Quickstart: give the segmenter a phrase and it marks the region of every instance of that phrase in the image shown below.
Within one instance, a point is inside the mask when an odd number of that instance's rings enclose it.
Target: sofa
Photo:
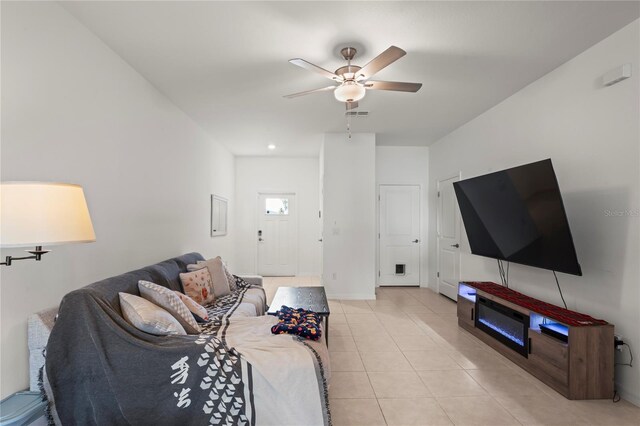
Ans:
[[[278,321],[276,317],[264,315],[266,306],[261,276],[236,277],[238,288],[215,307],[208,307],[215,316],[200,334],[157,336],[139,331],[124,319],[119,300],[119,292],[139,295],[138,281],[145,280],[178,292],[182,290],[179,274],[187,271],[188,266],[204,259],[199,253],[190,253],[91,284],[67,294],[59,306],[30,316],[28,323],[28,338],[30,357],[31,390],[41,390],[48,403],[50,421],[59,424],[203,424],[310,425],[331,424],[327,394],[330,371],[328,351],[323,338],[316,341],[305,340],[293,335],[273,335],[270,328]]]

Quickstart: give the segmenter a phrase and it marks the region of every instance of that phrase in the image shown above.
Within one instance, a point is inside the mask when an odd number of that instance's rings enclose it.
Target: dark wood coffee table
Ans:
[[[324,287],[278,287],[267,314],[272,315],[276,315],[277,311],[284,305],[293,308],[302,308],[316,313],[324,318],[325,325],[324,329],[326,342],[328,347],[328,335],[330,310],[328,304]]]

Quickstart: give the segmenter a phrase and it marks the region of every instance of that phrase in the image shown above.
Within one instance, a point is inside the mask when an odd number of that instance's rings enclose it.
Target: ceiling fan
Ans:
[[[283,96],[288,99],[313,93],[333,91],[335,97],[338,101],[346,103],[346,109],[350,110],[358,107],[358,102],[366,95],[366,89],[411,92],[417,92],[421,87],[422,83],[413,83],[370,80],[376,73],[407,54],[405,51],[395,46],[391,46],[363,67],[350,64],[357,52],[354,47],[346,47],[339,51],[348,64],[339,68],[333,73],[325,69],[299,58],[291,59],[290,63],[317,73],[340,84]]]

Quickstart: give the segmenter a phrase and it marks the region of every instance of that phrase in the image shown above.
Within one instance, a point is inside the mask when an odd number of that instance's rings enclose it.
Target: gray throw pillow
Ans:
[[[236,291],[237,289],[235,277],[231,273],[228,268],[226,264],[226,263],[223,262],[223,266],[224,270],[231,292]]]
[[[175,319],[179,322],[188,334],[197,334],[202,331],[188,308],[176,294],[171,290],[162,286],[147,281],[141,280],[137,284],[142,297],[161,307],[173,315]]]
[[[138,329],[144,332],[156,335],[185,335],[187,334],[179,322],[168,312],[160,307],[145,299],[131,294],[120,292],[119,295],[120,303],[124,319]]]

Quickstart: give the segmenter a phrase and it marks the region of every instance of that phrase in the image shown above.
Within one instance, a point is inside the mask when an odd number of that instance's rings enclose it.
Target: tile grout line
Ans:
[[[456,424],[453,419],[452,419],[444,408],[440,403],[440,402],[437,397],[434,396],[435,401],[437,405],[447,417],[453,426],[454,425]]]
[[[414,373],[429,392],[429,393],[434,399],[436,404],[441,411],[447,418],[451,423],[451,424],[455,424],[440,404],[436,397],[426,384],[420,375],[418,371],[409,360],[406,355],[403,349],[399,348],[402,355],[405,360],[409,365]],[[422,329],[417,324],[412,316],[406,314],[409,313],[402,311],[408,317],[410,322],[420,329],[422,333],[421,335],[426,335]],[[379,406],[386,423],[388,424],[384,412],[381,407],[379,399],[376,394],[376,400]],[[424,303],[419,301],[424,305],[429,309]],[[397,341],[394,340],[397,346]],[[375,395],[375,389],[374,392]]]
[[[506,407],[502,404],[500,402],[494,395],[490,393],[488,389],[475,379],[455,358],[449,357],[457,364],[461,367],[461,371],[464,371],[467,377],[470,377],[472,381],[476,383],[481,388],[486,392],[486,396],[488,396],[497,404],[507,412],[518,424],[522,424],[516,416]],[[434,396],[437,404],[453,424],[455,424],[453,420],[444,409],[440,403],[437,397]],[[436,315],[444,320],[445,320],[440,313],[435,312]],[[414,322],[415,324],[415,319],[412,317],[410,317]],[[421,380],[426,385],[418,373]]]
[[[474,371],[498,371],[503,369],[497,368],[492,368],[493,362],[488,365],[489,368],[483,368],[485,355],[502,362],[507,367],[506,371],[516,374],[536,387],[544,397],[555,398],[553,390],[540,385],[537,381],[525,371],[493,349],[483,344],[479,345],[477,339],[455,326],[455,314],[443,305],[439,299],[435,299],[431,306],[438,306],[433,310],[424,297],[419,297],[419,294],[403,288],[398,288],[391,291],[381,291],[377,289],[377,295],[383,297],[379,300],[384,303],[379,307],[383,310],[378,312],[372,302],[361,306],[368,307],[365,313],[373,313],[383,326],[385,335],[391,336],[391,340],[397,345],[394,330],[385,326],[393,323],[395,318],[404,320],[409,319],[411,324],[417,326],[421,333],[434,341],[438,350],[443,350],[443,354],[452,360],[453,365],[457,365],[460,369],[455,371],[464,371],[466,377],[471,379],[485,395],[473,395],[468,397],[486,397],[500,408],[509,414],[509,418],[517,424],[525,424],[512,411],[508,409],[505,398],[501,401],[502,395],[498,394],[494,395],[488,391],[489,381],[483,385],[470,373]],[[423,312],[405,312],[399,308],[409,296],[419,300],[421,306],[431,310],[426,320],[421,320],[419,315]],[[367,376],[368,382],[383,419],[385,423],[389,423],[382,408],[381,399],[377,395],[373,387],[369,372],[364,365],[363,353],[356,343],[355,350]],[[419,377],[422,384],[430,390],[420,375],[420,371],[409,361],[405,350],[398,348],[410,366],[410,370]],[[453,423],[452,417],[444,410],[443,405],[439,400],[451,397],[465,398],[467,396],[446,396],[440,397],[433,395],[436,400],[436,405],[446,416]],[[462,359],[451,355],[452,353],[468,359],[474,367],[480,366],[481,368],[464,368]],[[346,321],[351,339],[355,345],[352,326],[356,326]],[[462,340],[458,339],[455,335],[450,336],[448,332],[449,328],[458,332]],[[385,315],[392,306],[399,307],[395,311],[391,310],[389,313],[396,312],[400,315]],[[576,415],[575,409],[569,408],[572,414]],[[430,322],[431,314],[436,322]],[[418,324],[422,321],[424,326],[429,328],[424,328]],[[441,369],[424,371],[446,371]],[[584,417],[576,416],[583,422]],[[402,296],[393,297],[395,293]],[[429,327],[432,323],[436,328]],[[481,357],[476,360],[476,354]],[[450,343],[454,341],[455,347]],[[481,360],[483,364],[478,364]]]
[[[371,379],[364,363],[364,360],[362,359],[362,355],[359,348],[356,343],[356,350],[361,361],[370,386],[381,414],[383,419],[385,423],[385,425],[389,425],[388,424],[386,417],[382,408],[377,394],[375,390],[371,381]],[[351,327],[349,324],[349,328],[351,329]]]
[[[505,406],[496,398],[492,395],[488,393],[491,398],[503,409],[512,417],[513,417],[518,424],[523,425],[523,423]]]
[[[433,396],[435,402],[438,407],[445,415],[451,424],[455,425],[454,421],[440,403],[437,397],[431,390],[414,366],[410,363],[420,380]],[[410,320],[419,328],[420,328],[413,316],[409,316]],[[445,354],[447,357],[451,358],[453,362],[457,365],[459,365],[456,360],[452,358]],[[434,341],[439,347],[443,347],[440,345]],[[404,356],[404,351],[403,354]],[[406,354],[405,357],[406,359]]]

